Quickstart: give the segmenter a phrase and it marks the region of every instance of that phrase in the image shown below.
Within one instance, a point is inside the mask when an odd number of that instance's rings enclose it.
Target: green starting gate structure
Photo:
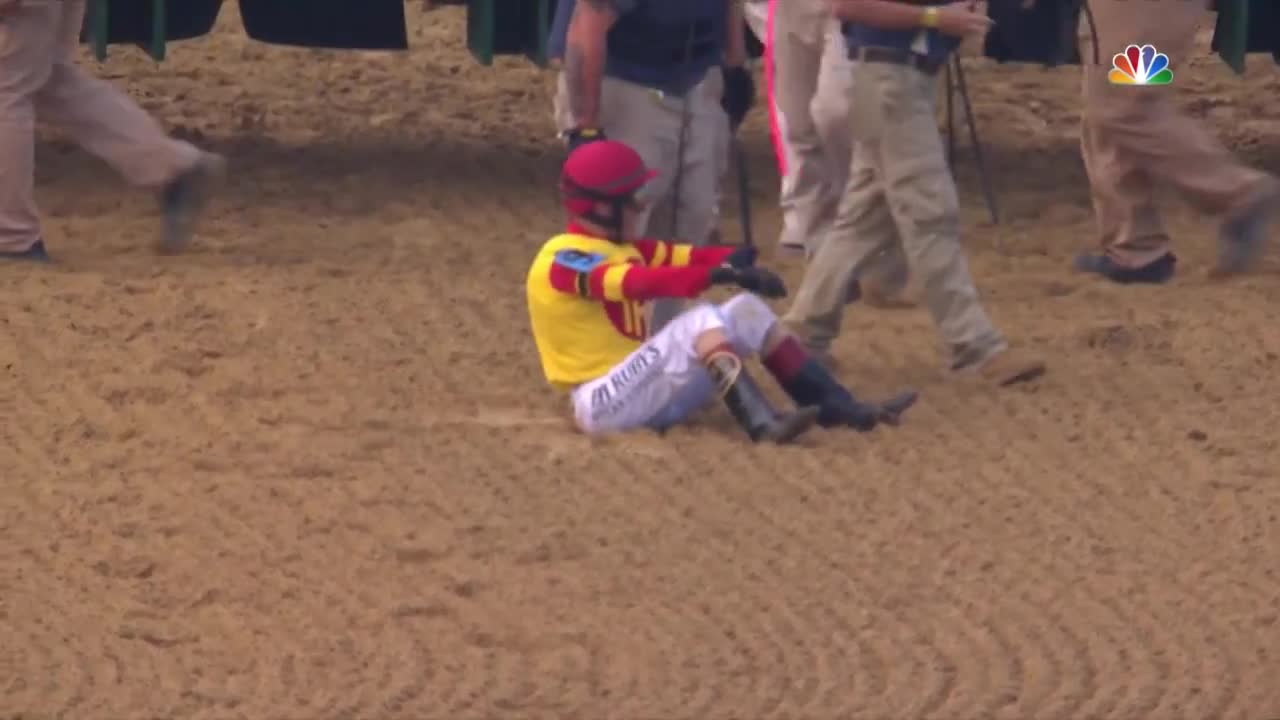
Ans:
[[[254,39],[269,43],[318,48],[384,50],[408,50],[403,0],[238,0],[246,31]],[[91,0],[81,35],[99,61],[107,60],[109,45],[136,45],[158,62],[165,60],[169,42],[196,38],[211,32],[223,4],[222,0]],[[466,44],[473,57],[482,65],[491,65],[496,57],[522,55],[541,67],[547,64],[547,38],[557,0],[446,0],[441,4],[466,5]]]

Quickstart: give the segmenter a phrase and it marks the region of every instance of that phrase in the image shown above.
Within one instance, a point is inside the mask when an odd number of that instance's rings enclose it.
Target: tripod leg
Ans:
[[[984,149],[980,139],[976,121],[968,93],[963,67],[958,56],[953,56],[951,63],[955,69],[956,81],[966,117],[969,130],[970,140],[973,147],[980,177],[982,189],[991,218],[993,224],[999,224],[999,218],[997,204],[995,195],[986,163]]]

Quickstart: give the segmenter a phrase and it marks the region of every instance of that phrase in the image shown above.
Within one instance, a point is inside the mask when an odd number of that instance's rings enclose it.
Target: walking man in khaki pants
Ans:
[[[833,15],[831,0],[748,0],[744,8],[748,25],[766,47],[765,61],[771,64],[773,81],[769,90],[770,109],[777,121],[775,142],[780,145],[782,185],[779,199],[784,220],[780,248],[812,258],[830,231],[848,182],[853,142],[850,133],[850,110],[852,70],[840,21]],[[909,306],[904,294],[909,278],[907,261],[896,244],[880,253],[862,272],[858,282],[851,287],[850,301],[859,300],[877,307]]]
[[[1082,146],[1103,251],[1079,255],[1074,263],[1079,271],[1096,273],[1117,283],[1164,283],[1173,276],[1176,260],[1152,194],[1156,183],[1167,183],[1202,210],[1223,218],[1217,274],[1223,275],[1243,271],[1259,253],[1266,235],[1266,222],[1280,200],[1280,187],[1274,177],[1240,163],[1204,126],[1179,110],[1172,86],[1114,85],[1107,79],[1114,55],[1125,52],[1127,45],[1150,45],[1167,56],[1175,74],[1190,60],[1196,32],[1208,14],[1208,0],[1088,0],[1097,31],[1096,65],[1091,51],[1084,66],[1084,114],[1082,126]]]
[[[899,245],[923,289],[923,298],[948,349],[952,371],[972,371],[999,386],[1033,379],[1045,372],[1044,362],[1010,346],[984,311],[961,248],[958,198],[935,117],[938,73],[959,45],[961,36],[984,31],[991,21],[962,2],[930,7],[898,0],[832,0],[835,14],[846,21],[844,33],[852,64],[851,133],[854,143],[850,180],[832,231],[810,262],[785,321],[813,351],[825,354],[840,328],[846,299],[853,284],[880,253]]]
[[[34,153],[36,120],[46,120],[64,129],[82,147],[110,163],[131,185],[154,190],[159,194],[165,221],[159,248],[167,253],[181,250],[190,239],[196,217],[224,164],[221,158],[169,137],[161,127],[124,93],[82,71],[74,61],[85,10],[85,0],[0,0],[0,259],[48,261],[34,198]]]

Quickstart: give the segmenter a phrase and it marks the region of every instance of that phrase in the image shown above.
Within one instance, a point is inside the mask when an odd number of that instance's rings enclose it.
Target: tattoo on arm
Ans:
[[[618,7],[625,5],[625,0],[579,0],[571,18],[565,52],[564,67],[570,112],[576,124],[590,128],[597,124],[602,80],[605,59],[608,28],[616,21]]]

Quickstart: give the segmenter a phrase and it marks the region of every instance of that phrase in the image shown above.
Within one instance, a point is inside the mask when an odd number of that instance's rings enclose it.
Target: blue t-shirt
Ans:
[[[727,33],[728,0],[608,0],[619,17],[607,36],[606,75],[676,95],[683,95],[700,82],[710,68],[722,64]],[[550,57],[564,59],[568,30],[576,0],[559,0],[549,36],[548,49]]]

